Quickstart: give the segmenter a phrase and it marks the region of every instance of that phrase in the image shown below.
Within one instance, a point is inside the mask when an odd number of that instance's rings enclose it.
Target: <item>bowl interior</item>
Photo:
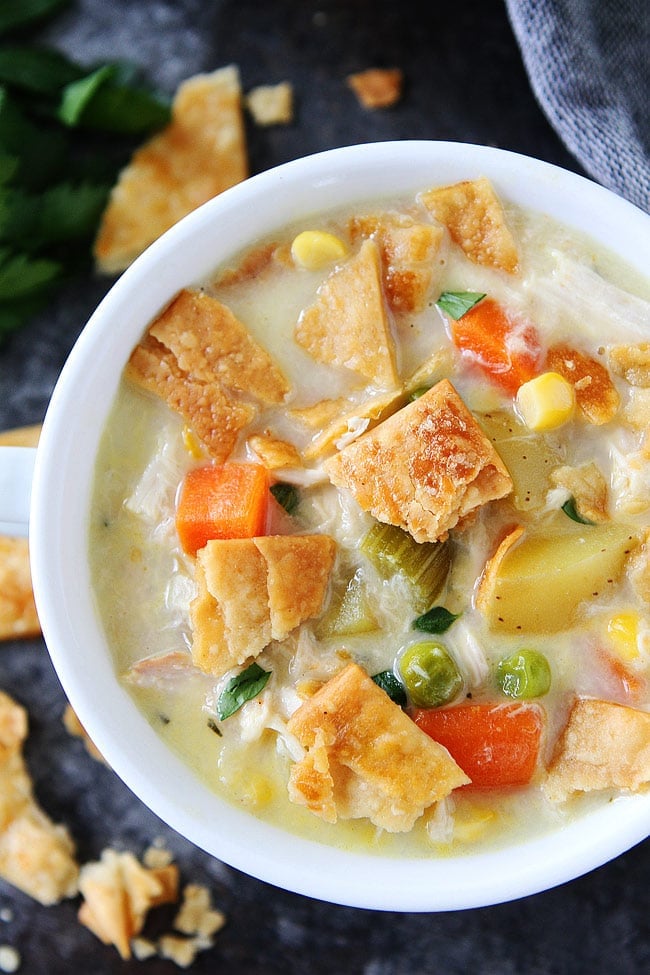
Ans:
[[[388,860],[367,854],[325,847],[278,830],[216,797],[158,738],[117,679],[93,601],[87,554],[87,523],[97,445],[108,416],[124,363],[149,322],[180,288],[197,282],[232,253],[298,218],[362,200],[411,191],[438,184],[486,175],[505,199],[548,215],[593,237],[642,273],[650,239],[650,217],[586,179],[535,160],[497,149],[448,143],[401,142],[352,147],[319,154],[253,177],[194,212],[160,239],[119,279],[86,326],[61,375],[46,418],[34,479],[30,530],[34,587],[46,641],[62,685],[81,721],[112,767],[133,791],[169,825],[214,856],[254,876],[284,888],[337,903],[385,910],[428,911],[467,908],[501,902],[552,887],[602,864],[646,837],[650,818],[650,795],[622,798],[579,819],[555,833],[496,851],[452,859]]]

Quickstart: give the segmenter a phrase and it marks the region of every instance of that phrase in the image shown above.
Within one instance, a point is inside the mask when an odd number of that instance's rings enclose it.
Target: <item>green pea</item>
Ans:
[[[524,649],[501,660],[497,668],[497,682],[503,693],[512,698],[521,699],[528,699],[545,695],[551,687],[551,670],[545,655],[535,650]]]
[[[399,670],[413,705],[424,707],[435,707],[451,701],[460,691],[463,681],[455,662],[442,644],[431,641],[412,644],[403,654],[399,661]]]

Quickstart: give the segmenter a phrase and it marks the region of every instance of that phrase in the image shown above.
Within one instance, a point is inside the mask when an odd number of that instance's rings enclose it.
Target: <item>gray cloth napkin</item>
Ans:
[[[591,177],[648,212],[650,207],[650,0],[505,0],[511,24],[519,45],[532,88],[543,110],[566,146]]]

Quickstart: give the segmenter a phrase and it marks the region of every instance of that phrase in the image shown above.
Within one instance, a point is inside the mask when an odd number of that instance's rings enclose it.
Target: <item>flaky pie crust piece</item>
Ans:
[[[134,350],[124,373],[132,382],[160,397],[189,424],[215,460],[222,463],[230,455],[240,433],[251,421],[261,405],[280,403],[289,391],[289,385],[272,358],[252,337],[243,323],[225,305],[203,291],[183,289],[151,325],[146,335]]]
[[[445,748],[428,737],[356,663],[350,663],[298,709],[289,720],[288,728],[305,750],[305,757],[292,765],[288,791],[291,801],[305,806],[328,822],[334,823],[339,819],[367,817],[376,825],[392,832],[408,831],[428,807],[446,797],[454,789],[470,782]]]
[[[349,222],[349,231],[352,242],[365,238],[372,238],[377,242],[381,259],[382,277],[386,297],[392,309],[399,313],[415,313],[422,309],[431,290],[437,268],[441,269],[440,257],[445,237],[444,229],[436,224],[419,221],[409,215],[389,211],[385,213],[354,216]]]
[[[650,782],[650,713],[617,703],[595,699],[578,697],[573,703],[567,723],[561,735],[542,787],[547,798],[554,802],[562,802],[576,794],[608,789],[636,791]]]
[[[489,180],[482,177],[472,181],[464,181],[451,185],[433,188],[420,194],[420,201],[433,217],[447,228],[452,239],[472,262],[512,273],[518,271],[518,254],[513,237],[508,227],[502,205]]]
[[[483,504],[505,496],[512,490],[512,479],[494,447],[449,381],[443,379],[415,401],[410,403],[326,461],[324,467],[333,485],[350,490],[361,507],[382,522],[398,526],[408,531],[417,542],[442,540],[460,520]]]
[[[26,538],[19,538],[0,536],[0,640],[36,637],[41,632],[32,589],[28,542]],[[37,447],[42,425],[36,424],[0,432],[0,445],[30,447]]]
[[[122,271],[150,244],[183,217],[200,205],[248,177],[248,162],[239,75],[236,66],[227,66],[209,74],[201,74],[187,80],[180,85],[173,101],[171,123],[139,149],[119,176],[102,218],[94,248],[98,270],[110,274]]]
[[[131,940],[142,931],[149,910],[159,905],[176,902],[178,895],[179,871],[174,864],[153,868],[143,867],[132,853],[105,849],[99,861],[84,864],[80,872],[79,887],[83,900],[78,913],[79,921],[90,930],[105,944],[114,944],[123,960],[131,957]]]
[[[359,250],[343,264],[330,273],[319,289],[316,301],[302,312],[295,329],[295,341],[319,362],[352,370],[381,389],[395,387],[398,381],[395,363],[395,351],[383,295],[382,276],[378,247],[374,240],[366,239],[362,243]]]
[[[74,853],[74,845],[66,827],[55,825],[36,802],[29,773],[23,759],[22,751],[28,730],[27,712],[4,692],[0,691],[0,877],[23,891],[44,905],[51,905],[76,894],[79,870]]]
[[[273,640],[283,640],[302,622],[320,614],[325,598],[336,551],[334,539],[324,535],[276,535],[245,539],[214,539],[197,552],[196,571],[198,594],[190,607],[193,636],[192,656],[196,666],[205,672],[218,676],[258,654]]]

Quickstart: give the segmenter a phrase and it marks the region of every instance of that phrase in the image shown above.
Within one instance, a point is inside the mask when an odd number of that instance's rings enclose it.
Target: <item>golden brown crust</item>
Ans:
[[[414,402],[409,404],[325,462],[325,469],[334,485],[350,490],[362,508],[381,521],[398,526],[410,532],[416,541],[435,541],[444,537],[460,520],[483,504],[506,495],[512,490],[511,478],[495,449],[448,380],[442,380]]]
[[[606,367],[592,357],[583,353],[566,343],[558,343],[549,349],[546,361],[546,368],[559,373],[574,387],[578,409],[586,420],[595,425],[601,425],[610,421],[617,413],[620,402],[620,398]]]
[[[74,845],[65,827],[54,824],[38,805],[34,797],[31,780],[22,756],[22,749],[27,733],[27,713],[10,696],[0,691],[0,876],[41,903],[47,905],[57,903],[64,898],[74,896],[77,891],[78,867],[74,855]]]
[[[178,895],[178,868],[172,864],[164,867],[150,868],[143,867],[131,853],[105,849],[99,861],[85,864],[80,871],[79,888],[84,899],[78,913],[79,920],[105,944],[114,944],[123,959],[131,958],[131,940],[142,930],[149,910],[158,905],[174,902]]]
[[[223,463],[231,453],[241,432],[252,420],[261,405],[280,403],[290,389],[286,380],[271,358],[227,307],[212,297],[200,291],[186,289],[181,291],[151,325],[147,334],[132,352],[125,374],[131,381],[160,397],[186,420],[214,459]]]
[[[493,614],[495,604],[495,591],[498,584],[501,566],[510,549],[524,536],[524,529],[521,524],[509,529],[498,545],[494,553],[487,561],[482,572],[476,592],[475,601],[476,608],[488,618]]]
[[[223,268],[217,275],[214,281],[215,288],[230,288],[234,285],[242,284],[246,281],[251,281],[263,274],[273,263],[276,259],[280,260],[283,248],[273,241],[252,247],[239,261],[236,266]]]
[[[303,621],[318,615],[321,610],[336,552],[336,546],[333,539],[325,535],[307,535],[303,536],[276,535],[255,538],[255,545],[265,560],[267,568],[267,583],[272,639],[282,640]]]
[[[578,513],[581,517],[595,523],[602,523],[609,520],[608,503],[608,492],[606,480],[594,462],[577,467],[563,466],[551,471],[551,481],[555,486],[562,487],[569,491],[575,500]]]
[[[352,405],[348,399],[338,400],[339,410],[325,427],[304,449],[303,454],[306,460],[315,460],[332,451],[336,442],[349,435],[360,423],[363,430],[374,426],[376,422],[393,413],[403,402],[402,390],[392,390],[387,393],[382,393]],[[299,419],[304,419],[307,423],[318,417],[320,406],[323,415],[327,413],[329,404],[333,405],[335,401],[324,401],[301,411],[292,411],[292,415]]]
[[[28,542],[26,539],[0,536],[0,640],[34,637],[40,635],[41,630],[34,600],[31,579]],[[0,445],[13,446],[36,447],[39,441],[42,424],[33,424],[0,432]]]
[[[612,702],[586,698],[577,698],[573,705],[566,725],[560,737],[543,786],[545,794],[551,801],[561,802],[575,794],[607,789],[619,789],[635,791],[650,781],[650,713]]]
[[[338,818],[368,817],[377,825],[391,831],[407,831],[427,808],[469,780],[444,748],[424,734],[401,709],[372,680],[356,663],[350,663],[298,709],[289,720],[288,729],[306,750],[306,757],[292,767],[289,797],[332,823]]]
[[[485,177],[479,179],[431,189],[421,194],[420,199],[425,208],[442,224],[447,227],[454,242],[459,245],[468,258],[475,263],[514,273],[518,270],[518,256],[515,243],[506,221],[502,206],[490,182]]]
[[[402,95],[403,81],[403,72],[398,68],[368,68],[368,69],[348,75],[347,84],[355,94],[359,102],[364,108],[373,109],[390,107],[398,102]]]
[[[88,753],[96,760],[106,764],[105,759],[88,734],[83,726],[71,705],[68,703],[65,708],[62,720],[67,732],[72,736],[81,739]]]
[[[304,310],[295,329],[295,340],[317,361],[350,369],[382,389],[393,387],[397,384],[394,346],[383,297],[378,247],[374,241],[365,240],[357,253],[329,275],[319,290],[316,302]]]
[[[273,640],[282,640],[300,623],[321,611],[335,555],[335,543],[329,536],[319,535],[298,536],[259,536],[254,539],[212,540],[197,553],[196,574],[198,593],[190,608],[193,633],[192,655],[195,665],[205,672],[218,675],[258,654]]]
[[[645,388],[650,387],[650,343],[646,342],[613,346],[608,347],[608,361],[613,372],[623,378],[632,386]]]
[[[0,536],[0,640],[36,637],[41,631],[32,589],[28,540],[23,538],[12,538]]]
[[[265,467],[270,470],[277,470],[281,468],[299,468],[303,466],[300,454],[294,445],[269,434],[254,434],[247,438],[247,445],[254,452]]]
[[[288,383],[270,356],[252,337],[246,328],[225,305],[203,291],[183,289],[150,327],[149,333],[172,352],[182,372],[199,381],[218,384],[221,388],[246,394],[266,404],[280,404],[290,389]]]
[[[349,225],[350,236],[354,243],[359,237],[376,239],[380,251],[383,283],[387,299],[391,307],[397,312],[412,313],[422,309],[432,286],[435,270],[435,263],[444,241],[444,229],[429,223],[416,222],[411,216],[388,212],[378,215],[355,216],[351,219]]]
[[[289,124],[293,119],[293,86],[288,82],[281,82],[275,85],[260,85],[250,90],[245,97],[246,105],[257,125],[264,126],[283,124]]]
[[[181,84],[174,98],[171,123],[138,150],[127,167],[121,173],[105,210],[94,247],[97,267],[106,274],[124,270],[145,248],[190,211],[248,176],[248,168],[239,76],[233,65],[208,74],[197,75]]]
[[[137,385],[160,397],[191,426],[210,454],[218,462],[224,462],[233,450],[240,432],[245,428],[256,414],[252,405],[236,400],[225,393],[217,386],[194,379],[181,371],[173,354],[152,336],[147,336],[134,350],[125,370],[125,376]]]

